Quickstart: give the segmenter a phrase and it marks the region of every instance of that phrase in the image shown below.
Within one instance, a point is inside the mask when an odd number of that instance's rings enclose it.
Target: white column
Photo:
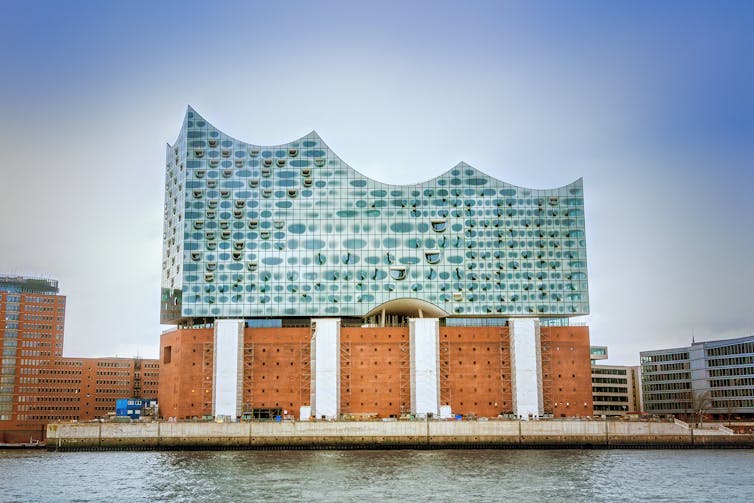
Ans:
[[[244,320],[215,320],[214,333],[214,363],[213,386],[213,416],[222,416],[235,421],[242,411],[243,352]]]
[[[431,413],[438,417],[439,413],[440,390],[439,379],[439,319],[434,318],[409,319],[410,352],[411,410],[413,414],[421,416]]]
[[[338,419],[340,407],[340,318],[319,318],[311,320],[313,332],[311,354],[311,399],[312,415],[319,419],[323,416],[329,419]]]
[[[512,377],[513,413],[522,418],[537,417],[543,415],[543,404],[540,341],[539,323],[537,319],[529,318],[522,319],[516,318],[509,320],[509,329]]]

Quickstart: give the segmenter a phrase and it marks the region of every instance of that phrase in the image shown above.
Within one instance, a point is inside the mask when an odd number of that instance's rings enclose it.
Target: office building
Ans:
[[[33,397],[18,393],[18,389],[25,389],[27,384],[38,374],[40,368],[50,367],[56,359],[62,355],[65,312],[65,297],[59,294],[57,281],[48,279],[1,276],[0,281],[0,337],[2,337],[2,367],[0,371],[0,421],[10,421],[18,415],[19,408]]]
[[[88,420],[102,417],[115,412],[116,399],[131,396],[157,397],[159,377],[159,361],[136,358],[63,358],[65,307],[66,298],[60,294],[57,280],[12,276],[0,276],[0,343],[3,353],[0,369],[0,444],[43,439],[46,423],[62,420]]]
[[[622,416],[641,412],[641,394],[639,372],[639,366],[622,366],[597,363],[608,358],[608,351],[606,346],[592,346],[590,350],[592,365],[592,393],[594,412],[595,416]]]
[[[700,412],[709,417],[721,419],[754,417],[754,336],[703,342],[694,342],[688,347],[641,352],[643,398],[645,412],[659,414],[672,414],[689,419]]]

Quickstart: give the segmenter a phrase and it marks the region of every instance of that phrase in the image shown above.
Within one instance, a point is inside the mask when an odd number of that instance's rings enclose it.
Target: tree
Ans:
[[[710,391],[705,391],[692,394],[692,416],[696,419],[697,427],[701,427],[703,418],[706,411],[712,408],[712,402]]]
[[[727,405],[725,409],[727,417],[728,425],[729,427],[731,424],[732,418],[735,412],[736,408],[733,404],[732,399],[731,401],[730,399],[726,401]]]

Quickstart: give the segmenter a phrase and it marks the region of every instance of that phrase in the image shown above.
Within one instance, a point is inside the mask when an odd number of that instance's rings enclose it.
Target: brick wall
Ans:
[[[550,412],[556,417],[589,416],[593,415],[589,331],[588,327],[541,327],[541,342],[544,408],[546,412]]]
[[[341,329],[341,412],[357,417],[398,417],[402,413],[410,413],[410,383],[409,332],[408,327],[372,327],[368,328],[348,327]]]

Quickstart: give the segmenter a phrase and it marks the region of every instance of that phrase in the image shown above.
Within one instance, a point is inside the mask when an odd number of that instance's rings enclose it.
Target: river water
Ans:
[[[448,450],[426,451],[395,450],[391,451],[273,451],[157,452],[90,452],[0,451],[0,501],[121,501],[130,503],[144,501],[427,501],[439,502],[554,501],[675,501],[679,502],[725,500],[729,502],[754,502],[754,450]]]

